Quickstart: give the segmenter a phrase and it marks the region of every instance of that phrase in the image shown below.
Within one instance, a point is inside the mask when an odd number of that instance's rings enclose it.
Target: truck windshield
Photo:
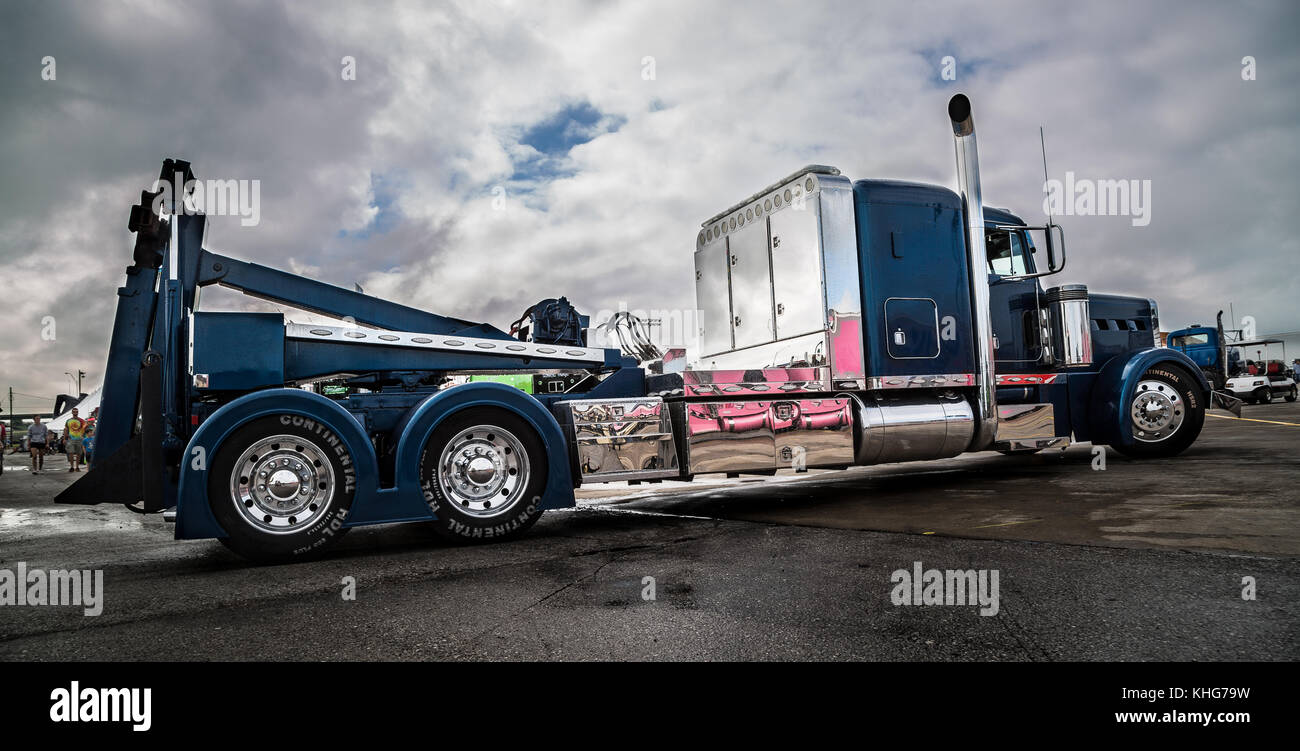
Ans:
[[[1209,344],[1209,335],[1206,333],[1197,333],[1195,334],[1190,334],[1175,336],[1170,339],[1170,347],[1182,347]]]
[[[1025,252],[1020,233],[1004,230],[986,231],[986,247],[990,273],[1005,276],[1015,276],[1029,273],[1025,257]]]

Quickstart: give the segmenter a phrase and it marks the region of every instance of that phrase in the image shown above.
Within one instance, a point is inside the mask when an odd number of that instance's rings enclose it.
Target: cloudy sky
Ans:
[[[164,1],[8,5],[0,25],[0,290],[6,312],[0,332],[0,387],[42,397],[71,390],[64,371],[86,370],[88,388],[101,379],[115,298],[131,249],[127,212],[167,156],[190,159],[199,178],[260,180],[260,224],[246,228],[235,216],[210,220],[208,248],[448,314],[504,326],[538,298],[567,294],[582,310],[693,308],[693,243],[700,221],[807,162],[833,164],[853,178],[888,177],[954,185],[954,159],[944,105],[955,90],[971,95],[979,130],[985,200],[1042,221],[1042,170],[1037,127],[1045,126],[1052,177],[1151,180],[1151,222],[1136,228],[1129,217],[1065,217],[1071,267],[1056,280],[1159,299],[1166,327],[1211,320],[1219,307],[1255,317],[1259,332],[1300,331],[1300,247],[1293,224],[1300,184],[1299,5],[1293,2],[942,3],[912,2],[558,2],[300,3]],[[206,292],[205,309],[237,309],[250,305],[235,294]],[[42,337],[42,318],[56,320],[54,341]],[[956,81],[942,77],[945,56],[954,57]],[[1254,58],[1255,80],[1242,80],[1246,56]],[[343,57],[355,59],[355,80],[345,80]]]

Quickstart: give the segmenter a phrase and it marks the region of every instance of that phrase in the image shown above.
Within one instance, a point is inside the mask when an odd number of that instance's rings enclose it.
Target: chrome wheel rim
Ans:
[[[1184,420],[1186,411],[1181,395],[1171,384],[1157,380],[1148,380],[1139,382],[1130,412],[1133,432],[1135,439],[1143,442],[1157,442],[1165,440],[1177,432]]]
[[[335,474],[326,453],[312,441],[294,435],[276,435],[256,441],[241,454],[231,471],[230,488],[235,507],[246,522],[262,531],[275,534],[289,534],[305,529],[325,514],[336,490]]]
[[[506,513],[522,500],[528,484],[529,464],[527,454],[518,438],[510,432],[497,426],[479,425],[460,431],[443,448],[437,465],[439,486],[446,498],[461,512],[479,518],[495,517]]]

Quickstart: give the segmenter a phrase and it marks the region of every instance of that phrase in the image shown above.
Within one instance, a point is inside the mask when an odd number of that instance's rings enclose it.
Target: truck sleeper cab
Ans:
[[[958,190],[890,180],[850,180],[833,167],[810,165],[704,221],[694,251],[701,346],[683,370],[586,345],[585,320],[554,297],[534,307],[533,323],[504,332],[490,326],[432,314],[215,254],[201,247],[203,216],[153,214],[148,192],[133,212],[137,254],[120,295],[108,365],[97,468],[58,497],[62,503],[142,502],[142,510],[174,509],[177,538],[217,538],[249,559],[284,560],[320,554],[356,525],[423,520],[444,537],[468,542],[509,539],[525,532],[545,510],[574,505],[574,487],[593,482],[683,480],[707,473],[754,473],[933,459],[989,449],[1015,454],[1091,440],[1135,457],[1173,456],[1192,444],[1200,430],[1210,389],[1196,364],[1178,351],[1156,347],[1157,313],[1153,300],[1093,293],[1081,284],[1044,288],[1039,280],[1065,264],[1060,227],[1031,228],[1009,211],[982,206],[970,102],[959,94],[948,106],[958,153]],[[337,327],[286,323],[280,314],[196,313],[198,286],[219,284],[351,322]],[[477,379],[484,374],[507,375],[523,389]],[[187,163],[167,161],[167,172],[192,179]],[[528,394],[529,374],[550,385]]]

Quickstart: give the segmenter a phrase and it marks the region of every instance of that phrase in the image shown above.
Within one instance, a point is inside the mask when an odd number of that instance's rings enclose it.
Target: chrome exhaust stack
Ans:
[[[986,450],[996,439],[998,419],[989,293],[988,266],[976,139],[970,100],[963,94],[956,94],[950,99],[948,110],[954,133],[957,168],[958,191],[966,208],[969,275],[977,361],[977,405],[978,425],[968,451]]]

